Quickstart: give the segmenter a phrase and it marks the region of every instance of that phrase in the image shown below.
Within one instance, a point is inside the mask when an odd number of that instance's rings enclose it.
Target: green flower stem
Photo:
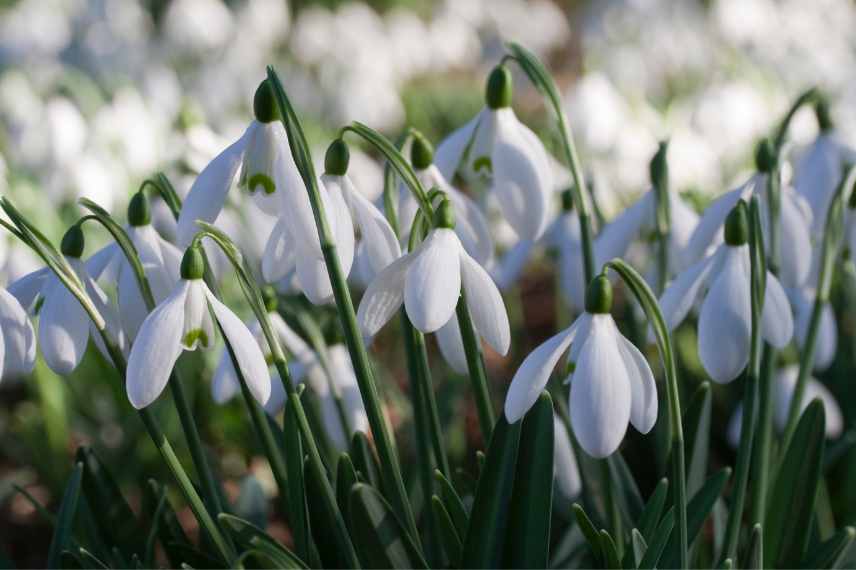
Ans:
[[[810,104],[816,100],[820,94],[816,87],[812,87],[805,91],[797,98],[789,109],[776,131],[774,138],[774,144],[777,154],[781,151],[786,140],[788,129],[793,118],[801,107],[806,104]]]
[[[477,409],[480,427],[485,445],[491,440],[492,430],[495,423],[495,416],[490,396],[484,361],[478,337],[474,328],[466,302],[466,297],[463,289],[457,305],[456,312],[467,362],[468,370]]]
[[[762,346],[760,330],[761,324],[761,310],[763,306],[763,285],[766,273],[763,240],[758,209],[757,197],[753,197],[750,208],[750,238],[749,242],[751,265],[750,289],[751,309],[750,356],[745,380],[744,407],[741,429],[741,436],[735,470],[735,484],[727,521],[725,541],[721,558],[730,558],[736,561],[740,527],[742,520],[752,456],[752,451],[758,417],[758,408],[761,350]]]
[[[343,327],[347,345],[352,359],[359,387],[377,449],[386,489],[392,490],[391,504],[401,516],[415,543],[420,544],[419,536],[412,508],[409,502],[393,441],[383,415],[380,399],[374,379],[366,349],[362,341],[351,296],[341,267],[333,237],[324,211],[310,152],[300,125],[288,100],[279,78],[272,67],[268,67],[268,77],[283,124],[289,136],[289,144],[309,196],[322,250],[332,287],[337,308]]]

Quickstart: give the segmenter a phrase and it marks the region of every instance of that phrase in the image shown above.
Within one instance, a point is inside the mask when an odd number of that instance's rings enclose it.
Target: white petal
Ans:
[[[543,144],[524,133],[528,128],[517,120],[509,108],[497,112],[497,136],[491,157],[493,172],[493,185],[492,190],[496,193],[504,215],[521,239],[535,240],[543,233],[548,221],[549,199],[552,195],[552,174]]]
[[[272,330],[275,336],[295,359],[302,362],[306,362],[315,358],[314,353],[307,343],[295,332],[289,326],[278,313],[272,311],[269,315]]]
[[[754,179],[750,179],[746,184],[719,197],[705,210],[687,246],[687,262],[694,262],[702,257],[718,235],[728,215],[747,191],[754,187]]]
[[[301,289],[309,300],[314,304],[319,305],[330,303],[334,297],[332,285],[328,273],[326,263],[323,259],[316,258],[301,247],[297,253],[296,262],[297,276]]]
[[[231,186],[241,162],[247,136],[252,126],[242,136],[219,154],[200,172],[183,203],[178,221],[177,232],[178,245],[187,246],[199,228],[196,224],[196,220],[203,220],[210,223],[214,222],[222,209],[226,198],[227,193]]]
[[[577,332],[578,320],[571,327],[560,332],[543,343],[527,356],[513,377],[507,393],[504,408],[505,416],[509,423],[514,423],[524,416],[526,412],[530,409],[546,386],[552,373],[563,353],[567,351]]]
[[[501,294],[487,272],[465,252],[462,250],[460,267],[462,284],[466,295],[467,306],[470,312],[474,327],[483,338],[500,354],[506,355],[510,346],[511,335],[507,313]]]
[[[281,217],[272,230],[262,257],[262,275],[266,282],[271,283],[279,281],[295,269],[296,265],[296,248],[287,229],[287,221],[286,217]]]
[[[224,404],[234,397],[240,390],[239,381],[235,372],[228,350],[224,348],[219,361],[211,383],[212,393],[212,397],[215,402],[219,404]]]
[[[567,499],[574,499],[582,490],[582,483],[577,462],[568,431],[565,424],[554,414],[554,474],[559,492]]]
[[[22,306],[29,312],[34,308],[35,302],[49,277],[53,276],[52,270],[47,267],[43,268],[27,274],[11,283],[8,287],[8,292],[14,296]]]
[[[28,374],[32,371],[35,362],[36,352],[36,345],[35,334],[26,312],[15,297],[4,289],[0,288],[0,335],[2,333],[4,358],[0,370],[2,370],[2,377],[7,377]]]
[[[45,300],[41,309],[38,335],[43,355],[48,366],[57,374],[68,375],[78,366],[85,352],[89,338],[90,319],[78,300],[59,280],[56,276],[51,275],[46,283],[42,293]]]
[[[616,257],[624,257],[632,241],[640,237],[643,225],[651,225],[654,217],[655,196],[653,190],[649,190],[638,200],[604,227],[599,233],[594,244],[598,266]]]
[[[299,182],[291,180],[292,176],[288,175],[284,171],[280,174],[289,180],[283,182],[277,181],[277,185],[285,190],[282,196],[283,206],[281,217],[285,218],[289,233],[297,243],[301,244],[305,250],[315,257],[322,258],[323,254],[320,245],[320,240],[308,193],[302,179],[298,177]],[[319,180],[318,187],[325,213],[329,215],[331,208],[326,188]]]
[[[814,378],[810,377],[806,380],[805,390],[799,411],[800,415],[814,399],[820,399],[823,405],[826,416],[826,437],[833,439],[839,437],[843,429],[843,417],[840,407],[831,392],[820,382]],[[776,425],[780,431],[784,430],[787,422],[790,406],[799,373],[799,368],[796,364],[782,369],[775,377],[775,386],[776,406],[775,413]]]
[[[454,372],[463,375],[468,373],[468,365],[458,322],[457,316],[453,316],[446,324],[436,331],[436,339],[441,353],[444,359]]]
[[[576,368],[571,378],[570,407],[571,423],[580,446],[591,456],[601,458],[611,455],[619,446],[626,432],[631,415],[631,385],[616,340],[611,330],[611,317],[607,315],[595,315],[592,319],[592,324],[588,338],[583,340],[584,344],[579,355]]]
[[[401,249],[398,241],[390,225],[381,212],[354,187],[349,178],[344,176],[344,195],[354,214],[355,220],[358,226],[371,269],[375,275],[401,256]]]
[[[716,274],[726,254],[725,246],[721,246],[715,253],[697,262],[682,272],[677,277],[666,289],[659,301],[660,307],[667,326],[670,330],[674,329],[683,321],[698,297],[701,289],[712,274]]]
[[[478,114],[464,125],[453,132],[437,146],[434,156],[434,163],[447,180],[452,180],[463,158],[463,155],[473,136],[475,130],[481,118],[481,114]]]
[[[120,247],[114,241],[100,249],[88,258],[85,263],[87,271],[94,279],[115,282],[119,263],[124,257]]]
[[[137,279],[133,271],[126,261],[119,272],[118,299],[119,315],[123,330],[131,341],[136,338],[139,329],[148,314],[147,308],[139,289]]]
[[[407,254],[392,263],[377,276],[369,286],[362,298],[358,309],[357,317],[363,337],[371,338],[388,322],[403,303],[407,271],[415,260],[415,256],[419,249],[413,253]]]
[[[268,400],[271,393],[271,381],[267,363],[259,345],[253,335],[242,321],[227,307],[216,298],[206,287],[205,292],[214,314],[222,329],[224,335],[230,344],[239,368],[243,376],[249,390],[257,401],[263,406]]]
[[[644,355],[627,339],[620,333],[613,323],[614,333],[627,373],[632,395],[630,421],[639,432],[644,434],[649,432],[653,427],[657,419],[658,407],[657,388],[651,369]]]
[[[185,298],[183,328],[181,339],[181,343],[186,350],[194,350],[199,347],[206,349],[213,347],[215,339],[214,324],[208,309],[207,294],[208,289],[201,279],[187,281],[187,292]]]
[[[281,378],[278,373],[274,372],[271,375],[271,394],[264,408],[267,414],[274,416],[284,409],[287,398],[287,394],[283,385]],[[292,372],[292,379],[297,378]]]
[[[783,247],[784,254],[780,254],[780,277],[783,285],[790,287],[798,287],[805,284],[810,274],[812,262],[812,247],[810,230],[811,222],[810,216],[806,218],[803,209],[796,202],[803,199],[799,196],[789,187],[784,187],[781,196],[781,205],[779,229],[779,242]]]
[[[671,216],[669,237],[670,251],[670,269],[674,272],[680,271],[695,260],[689,258],[688,249],[690,240],[699,222],[700,218],[696,211],[676,193],[670,191],[670,216]]]
[[[813,370],[818,371],[827,369],[832,363],[836,354],[837,348],[837,325],[834,312],[829,304],[825,304],[822,310],[820,324],[816,341],[815,358]]]
[[[559,281],[565,301],[570,305],[570,309],[578,311],[583,310],[585,303],[585,292],[586,288],[585,279],[584,261],[581,250],[577,243],[561,247],[559,251]]]
[[[721,270],[713,282],[702,305],[698,328],[698,337],[699,355],[705,369],[714,381],[724,383],[734,380],[746,366],[749,357],[750,323],[749,277],[743,265],[741,257],[748,254],[748,246],[743,245],[738,248],[726,247]]]
[[[809,203],[813,212],[813,231],[814,235],[820,235],[825,227],[827,211],[832,197],[842,175],[842,150],[840,144],[833,136],[821,134],[815,140],[797,160],[794,169],[794,187]]]
[[[739,446],[742,428],[743,412],[743,403],[741,402],[737,404],[728,423],[726,431],[726,438],[730,446],[736,450]]]
[[[345,277],[349,275],[354,256],[355,244],[355,239],[353,223],[349,209],[343,193],[351,190],[342,187],[345,178],[324,174],[321,180],[326,188],[329,199],[330,208],[327,213],[333,234],[342,272]]]
[[[149,405],[160,395],[167,383],[176,361],[182,350],[181,340],[184,328],[184,309],[190,282],[183,281],[176,287],[175,291],[146,318],[133,345],[128,362],[126,388],[129,400],[135,408],[140,409]]]
[[[434,332],[449,321],[454,313],[461,291],[461,247],[459,239],[450,229],[436,229],[431,231],[415,255],[415,260],[407,272],[405,283],[405,306],[409,318],[415,327],[425,333]]]
[[[765,293],[762,314],[762,337],[777,348],[784,348],[793,336],[793,319],[788,299],[780,283],[772,273],[767,272]]]

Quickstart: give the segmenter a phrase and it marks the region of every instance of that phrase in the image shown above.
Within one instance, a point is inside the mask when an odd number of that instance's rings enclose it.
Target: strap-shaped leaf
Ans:
[[[811,552],[808,553],[805,561],[799,565],[802,568],[841,568],[848,552],[856,537],[856,528],[848,526],[837,531],[834,536],[821,544]]]
[[[248,521],[233,515],[222,513],[217,517],[225,528],[232,536],[236,543],[248,548],[260,550],[282,567],[295,569],[306,568],[306,564],[295,554],[262,530]]]
[[[747,568],[761,570],[764,568],[763,561],[763,533],[761,525],[756,523],[753,527],[750,537],[750,541],[747,549],[748,553]]]
[[[288,503],[290,527],[294,535],[296,550],[304,559],[309,560],[309,554],[311,550],[311,539],[307,509],[307,501],[303,466],[304,448],[301,439],[293,401],[289,399],[285,407],[282,432],[284,441],[287,477],[288,477]],[[279,432],[278,426],[273,427]]]
[[[427,564],[387,502],[377,490],[366,484],[358,483],[350,490],[349,509],[353,540],[365,568],[427,568]]]
[[[464,537],[466,534],[469,521],[469,516],[462,500],[451,483],[439,470],[435,470],[434,474],[437,485],[440,492],[440,497],[443,502],[445,508],[449,514],[459,536]]]
[[[806,522],[811,520],[820,480],[825,439],[825,415],[822,403],[815,399],[805,410],[790,441],[777,475],[765,520],[765,545],[764,560],[776,567],[793,567],[803,559],[810,534],[810,525]]]
[[[643,511],[644,503],[634,477],[629,467],[619,451],[606,459],[609,468],[610,478],[618,492],[613,494],[625,523],[632,527]]]
[[[644,508],[637,525],[642,535],[646,542],[650,542],[661,518],[667,497],[668,493],[668,480],[664,477],[658,483],[655,489]]]
[[[304,479],[311,535],[318,547],[318,552],[324,567],[341,568],[358,566],[358,553],[354,549],[358,548],[351,539],[350,543],[344,543],[336,531],[336,518],[342,515],[338,512],[338,505],[334,502],[332,506],[337,511],[333,511],[322,495],[325,491],[322,484],[327,474],[318,471],[316,462],[307,460],[304,465]]]
[[[637,528],[633,528],[631,531],[631,547],[625,556],[625,562],[628,556],[632,556],[632,564],[625,563],[625,567],[633,568],[637,568],[641,562],[647,550],[647,544],[644,538]]]
[[[432,514],[435,522],[435,526],[439,532],[439,539],[448,558],[454,566],[460,560],[463,548],[462,540],[443,502],[437,495],[433,495],[431,501]]]
[[[339,458],[337,465],[336,488],[336,495],[338,505],[347,524],[350,520],[349,510],[349,498],[352,487],[359,482],[358,476],[350,457],[347,453],[342,453]]]
[[[706,476],[708,464],[708,453],[710,441],[710,433],[712,402],[710,382],[703,382],[692,397],[684,413],[683,419],[686,430],[685,436],[686,440],[687,462],[687,493],[694,494],[701,488]]]
[[[670,509],[660,522],[648,543],[648,547],[638,566],[640,570],[645,570],[652,569],[656,567],[665,549],[674,528],[674,510]]]
[[[469,525],[465,539],[462,566],[466,568],[493,568],[501,566],[507,531],[509,524],[508,520],[515,474],[522,420],[509,425],[503,413],[496,422],[484,464],[479,479]]]
[[[191,547],[190,541],[180,524],[168,497],[166,488],[151,478],[143,488],[143,512],[150,525],[150,532],[147,540],[146,559],[154,564],[154,535],[156,535],[164,549],[171,566],[178,567],[183,560],[181,552],[172,545],[180,545]]]
[[[381,489],[380,469],[376,457],[369,441],[365,433],[356,431],[352,437],[351,444],[351,456],[355,467],[362,481],[377,489]]]
[[[506,533],[506,566],[513,568],[544,568],[548,565],[553,496],[554,436],[554,414],[551,396],[545,390],[523,419],[510,512],[509,527]]]
[[[572,507],[577,523],[590,547],[592,554],[597,561],[603,560],[602,550],[600,544],[600,539],[598,531],[581,505],[575,503]]]
[[[602,529],[599,533],[599,537],[601,549],[605,563],[605,568],[615,570],[619,570],[622,568],[616,546],[610,535],[607,531]]]
[[[69,547],[71,540],[83,475],[83,463],[77,462],[74,467],[67,482],[56,520],[56,524],[48,551],[47,568],[60,568],[60,554]]]

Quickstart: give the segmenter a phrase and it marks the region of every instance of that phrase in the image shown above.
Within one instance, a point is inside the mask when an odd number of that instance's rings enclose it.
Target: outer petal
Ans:
[[[122,327],[129,339],[133,340],[136,336],[140,327],[148,314],[148,310],[140,292],[134,272],[126,262],[122,267],[119,274],[118,301],[119,314]]]
[[[271,393],[271,379],[265,358],[255,338],[243,322],[229,309],[214,296],[206,287],[205,290],[206,296],[213,312],[222,329],[224,335],[231,346],[238,365],[250,391],[258,402],[263,406],[268,400]]]
[[[772,273],[767,272],[766,284],[762,314],[762,337],[777,348],[784,348],[792,338],[794,328],[791,308],[787,297],[779,281]]]
[[[85,263],[87,271],[94,279],[98,280],[115,281],[119,263],[124,257],[117,243],[113,242],[101,248],[87,259]]]
[[[648,190],[641,198],[610,222],[599,233],[594,244],[598,267],[614,257],[624,257],[631,243],[635,239],[639,238],[644,225],[653,223],[655,198],[653,190]]]
[[[68,375],[78,366],[85,352],[89,338],[90,321],[87,314],[76,297],[52,274],[46,283],[42,293],[45,300],[41,309],[38,336],[44,358],[49,367],[59,375]]]
[[[781,214],[779,226],[779,243],[786,244],[787,254],[781,256],[781,269],[780,274],[782,283],[788,287],[798,287],[805,284],[811,271],[812,260],[811,225],[811,213],[807,203],[801,206],[798,202],[805,201],[792,188],[785,186],[781,194]]]
[[[371,339],[389,320],[399,308],[404,300],[404,292],[406,281],[407,271],[416,259],[416,254],[421,249],[417,249],[413,253],[405,255],[391,264],[374,279],[364,294],[358,308],[357,317],[363,336]]]
[[[48,278],[53,276],[52,271],[47,267],[40,269],[25,275],[11,283],[8,287],[8,292],[14,296],[18,301],[28,312],[33,310],[36,300],[45,285]]]
[[[343,177],[344,196],[354,214],[361,236],[372,272],[375,275],[401,256],[401,249],[395,234],[383,214],[353,186],[348,176]]]
[[[565,424],[554,414],[554,476],[559,492],[567,499],[574,499],[582,490],[582,483],[578,466],[568,431]]]
[[[0,332],[3,341],[5,357],[0,368],[3,377],[7,377],[28,374],[32,371],[36,356],[36,345],[35,334],[26,312],[15,297],[4,289],[0,287]]]
[[[666,289],[659,302],[664,318],[669,329],[673,330],[682,322],[698,297],[701,289],[707,281],[711,274],[716,274],[726,254],[725,246],[721,246],[716,252],[691,266],[681,273],[677,277]]]
[[[658,401],[656,384],[650,367],[647,361],[640,351],[627,339],[620,333],[613,323],[614,335],[626,369],[632,394],[630,421],[637,430],[642,433],[648,433],[653,427],[656,421],[658,412]]]
[[[749,277],[746,271],[741,257],[748,254],[748,245],[735,248],[726,246],[722,268],[709,290],[702,306],[698,328],[698,342],[700,358],[705,369],[712,379],[720,383],[726,383],[735,379],[746,366],[749,356],[750,324],[750,306]]]
[[[826,215],[832,196],[842,175],[842,148],[833,136],[821,134],[816,139],[803,153],[795,163],[794,187],[809,203],[813,212],[813,231],[814,235],[820,235],[825,227]]]
[[[578,320],[571,327],[560,332],[549,339],[528,355],[515,374],[513,378],[506,396],[504,408],[505,415],[508,422],[513,423],[522,418],[535,402],[547,384],[552,373],[563,353],[565,353],[577,334]]]
[[[437,146],[434,157],[434,163],[447,180],[452,180],[463,159],[463,156],[474,135],[477,126],[482,116],[480,113],[461,127],[452,133]]]
[[[799,411],[801,414],[814,399],[820,399],[824,407],[826,415],[826,437],[833,439],[839,437],[843,429],[843,417],[840,407],[831,392],[820,382],[810,376],[806,383],[805,390]],[[776,403],[775,416],[776,424],[779,430],[784,430],[788,417],[791,402],[799,374],[799,367],[794,365],[783,369],[776,375]]]
[[[496,192],[504,215],[521,239],[535,240],[542,234],[548,222],[549,206],[549,199],[552,195],[552,174],[543,143],[523,132],[529,129],[518,121],[510,109],[497,111],[497,134],[491,158],[493,173],[493,186],[492,190]]]
[[[188,245],[198,229],[195,221],[202,220],[211,223],[215,221],[223,207],[228,190],[231,186],[242,160],[247,137],[252,128],[252,124],[239,139],[228,147],[212,160],[199,174],[184,201],[178,221],[177,232],[178,245],[184,246]]]
[[[314,304],[319,305],[326,304],[332,301],[334,296],[332,285],[327,270],[326,264],[324,260],[315,257],[301,247],[297,254],[296,262],[297,276],[301,289],[309,300]]]
[[[474,326],[480,335],[498,352],[503,355],[507,354],[510,344],[510,328],[506,309],[501,295],[493,281],[484,269],[464,251],[460,253],[460,267],[462,284],[466,295],[467,306],[470,311]]]
[[[126,387],[129,400],[135,408],[140,409],[149,405],[158,397],[165,387],[176,361],[182,351],[181,339],[183,334],[185,303],[189,288],[189,282],[184,281],[176,287],[175,291],[148,316],[141,327],[128,359]]]
[[[703,257],[721,230],[726,218],[733,208],[745,194],[753,188],[755,183],[754,177],[744,185],[721,196],[708,206],[698,223],[687,246],[687,262],[690,263]]]
[[[234,397],[240,389],[239,382],[233,366],[231,360],[228,350],[224,348],[218,363],[217,368],[212,379],[211,387],[213,400],[219,404],[224,404]]]
[[[328,218],[331,223],[338,255],[343,273],[346,277],[350,272],[354,257],[355,243],[354,227],[348,205],[343,194],[352,190],[351,188],[343,188],[344,178],[325,174],[321,179],[327,191],[331,208],[328,212]]]
[[[262,275],[266,282],[271,283],[277,282],[293,271],[296,266],[296,246],[288,231],[286,218],[281,217],[272,230],[262,257]]]
[[[445,325],[436,331],[436,337],[440,351],[444,359],[454,372],[462,375],[468,373],[468,365],[458,322],[457,317],[453,316]]]
[[[431,231],[418,251],[405,279],[405,306],[409,318],[415,327],[425,333],[434,332],[449,321],[454,313],[461,290],[461,247],[459,239],[451,229],[436,229]]]
[[[619,446],[626,432],[631,415],[631,385],[612,327],[611,317],[607,315],[594,315],[589,338],[585,340],[579,355],[576,369],[571,378],[570,407],[572,427],[581,446],[591,457],[602,458],[611,455]]]
[[[276,337],[285,347],[294,358],[301,362],[307,363],[315,360],[315,354],[303,339],[295,332],[294,332],[277,312],[270,312],[269,316],[273,332]]]

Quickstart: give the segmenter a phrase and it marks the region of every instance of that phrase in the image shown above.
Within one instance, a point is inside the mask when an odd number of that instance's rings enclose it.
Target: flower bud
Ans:
[[[775,149],[772,141],[768,138],[764,138],[757,144],[755,151],[755,162],[756,168],[759,172],[766,173],[772,172],[775,167],[777,160]]]
[[[191,280],[200,279],[204,276],[205,262],[200,246],[193,245],[185,251],[180,268],[180,275],[183,280]]]
[[[437,228],[454,229],[455,225],[455,216],[454,209],[451,203],[448,199],[444,198],[442,200],[435,210],[434,217],[434,227]]]
[[[661,141],[655,154],[652,158],[649,164],[649,172],[651,183],[655,188],[664,189],[668,188],[668,181],[669,173],[667,159],[668,141]]]
[[[500,64],[493,69],[490,74],[487,81],[485,95],[485,101],[487,106],[492,109],[497,109],[511,106],[512,94],[512,79],[511,74],[506,66]]]
[[[574,202],[573,193],[572,189],[569,188],[561,192],[561,207],[563,212],[569,212],[573,211],[574,207]]]
[[[267,79],[265,79],[259,85],[254,95],[253,106],[254,113],[256,120],[262,123],[268,123],[272,122],[278,118],[277,108],[275,103],[272,90]]]
[[[278,297],[276,292],[273,287],[268,285],[262,288],[261,291],[262,299],[265,307],[268,312],[276,312],[278,305]]]
[[[85,246],[85,238],[80,224],[76,223],[69,228],[62,239],[60,249],[62,254],[67,257],[78,258],[82,256]]]
[[[342,138],[336,138],[329,146],[326,152],[325,159],[325,173],[334,176],[341,176],[345,175],[348,169],[350,156],[348,147]]]
[[[747,243],[749,231],[748,226],[748,220],[745,202],[740,201],[732,210],[726,218],[724,231],[726,244],[730,246],[741,246]]]
[[[143,192],[137,192],[130,200],[127,212],[128,223],[132,226],[144,226],[151,224],[151,210],[149,201]]]
[[[416,170],[423,170],[427,168],[433,163],[434,157],[434,152],[433,145],[420,133],[414,132],[411,147],[411,163]]]
[[[815,114],[818,122],[818,126],[821,132],[827,132],[833,129],[834,125],[831,117],[828,100],[824,97],[820,95],[814,106]]]
[[[613,297],[612,286],[605,274],[600,274],[593,279],[589,285],[585,297],[585,311],[591,314],[605,314],[611,311]]]

